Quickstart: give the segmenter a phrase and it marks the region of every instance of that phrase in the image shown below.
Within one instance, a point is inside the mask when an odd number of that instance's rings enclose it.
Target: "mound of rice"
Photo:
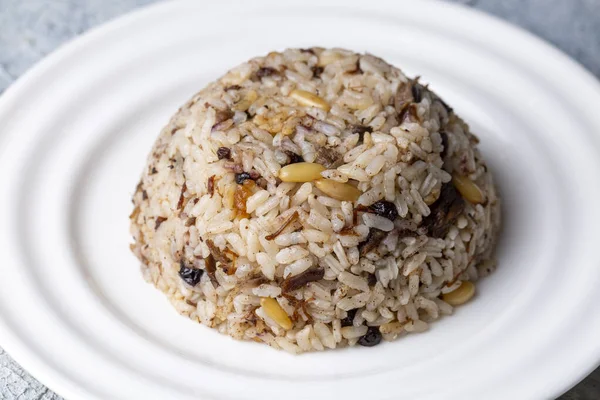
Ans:
[[[434,321],[470,299],[476,291],[473,282],[494,269],[493,251],[500,223],[499,201],[491,175],[477,147],[478,140],[451,108],[425,85],[406,77],[400,70],[371,55],[336,49],[289,49],[253,59],[237,67],[198,93],[173,116],[156,141],[133,199],[135,207],[131,216],[132,250],[141,261],[144,277],[162,291],[180,313],[237,339],[253,340],[294,353],[355,345],[373,346],[411,332],[423,332]]]

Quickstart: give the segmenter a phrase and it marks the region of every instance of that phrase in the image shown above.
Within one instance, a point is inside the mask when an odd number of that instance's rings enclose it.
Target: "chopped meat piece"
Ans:
[[[286,278],[282,283],[281,286],[283,292],[290,292],[298,289],[304,286],[310,282],[321,280],[324,276],[324,268],[316,268],[314,269],[310,269],[298,275],[291,277]]]
[[[209,248],[211,255],[214,259],[216,263],[219,263],[219,267],[228,275],[232,275],[235,271],[235,260],[239,255],[227,248],[220,250],[218,246],[216,246],[212,240],[207,240],[206,243]]]
[[[297,211],[294,212],[294,213],[283,222],[282,226],[273,233],[264,237],[267,240],[272,240],[274,239],[283,232],[286,227],[299,217],[299,215]]]
[[[245,180],[243,184],[236,187],[234,194],[234,207],[238,212],[238,216],[241,218],[247,217],[248,215],[246,211],[246,202],[248,198],[252,195],[252,189],[256,183],[253,180],[249,179]]]
[[[157,231],[161,224],[167,220],[167,218],[161,217],[157,217],[155,223],[155,231],[156,229]]]
[[[430,215],[424,218],[422,222],[423,226],[426,227],[429,235],[438,238],[444,238],[450,228],[464,209],[465,204],[463,199],[452,183],[447,183],[442,186],[438,200],[430,207],[431,211]]]
[[[207,193],[212,197],[214,193],[214,189],[215,175],[210,176],[207,183]]]
[[[327,168],[336,168],[338,163],[342,161],[342,155],[334,149],[325,147],[324,146],[319,148],[316,154],[315,160],[314,162],[322,165]]]
[[[182,187],[180,195],[177,206],[177,209],[180,210],[183,208],[184,204],[185,197],[184,196],[185,191],[187,190],[186,184],[185,181]]]
[[[231,260],[227,257],[225,252],[220,250],[218,246],[216,246],[212,240],[207,240],[206,243],[212,256],[213,256],[216,262],[221,262],[219,263],[227,264],[231,262]]]
[[[219,285],[218,281],[215,274],[216,272],[216,262],[212,254],[210,254],[204,261],[205,266],[205,270],[209,277],[213,285],[216,289]]]
[[[375,228],[371,228],[367,237],[365,241],[361,242],[359,245],[359,250],[360,256],[364,256],[379,246],[380,242],[387,236],[387,233],[381,230]]]
[[[410,122],[414,123],[419,122],[419,118],[417,112],[417,107],[413,104],[409,104],[399,113],[399,117],[401,122]]]

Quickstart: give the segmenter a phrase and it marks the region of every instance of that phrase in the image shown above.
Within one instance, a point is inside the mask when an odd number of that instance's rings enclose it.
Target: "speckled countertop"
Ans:
[[[0,0],[0,93],[37,61],[64,42],[98,24],[133,9],[157,1],[148,0]],[[521,26],[553,43],[581,63],[596,76],[600,78],[600,0],[446,0],[467,5],[495,15]],[[23,371],[0,347],[0,400],[57,400],[62,399]],[[600,400],[600,368],[561,398],[561,400]]]

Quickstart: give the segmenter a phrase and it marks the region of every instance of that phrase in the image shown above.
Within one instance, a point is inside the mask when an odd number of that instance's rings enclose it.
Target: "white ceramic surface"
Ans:
[[[85,35],[46,58],[8,90],[0,100],[0,240],[3,256],[0,271],[0,343],[17,361],[52,389],[70,399],[394,399],[398,398],[455,399],[551,398],[568,389],[600,362],[600,267],[597,256],[600,186],[600,85],[592,76],[562,54],[532,36],[488,16],[445,3],[374,0],[283,2],[263,0],[256,2],[167,2],[130,14]],[[477,299],[432,326],[431,331],[372,348],[357,348],[294,356],[254,343],[237,342],[177,315],[162,294],[142,280],[136,259],[129,252],[128,218],[131,196],[151,145],[170,115],[191,95],[231,66],[270,50],[314,45],[346,47],[379,55],[413,75],[418,74],[472,125],[504,197],[504,230],[499,249],[499,269],[479,284]]]

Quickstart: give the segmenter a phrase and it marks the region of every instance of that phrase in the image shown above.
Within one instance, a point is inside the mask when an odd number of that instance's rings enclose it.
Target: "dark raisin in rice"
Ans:
[[[324,72],[324,68],[323,67],[315,66],[316,67],[312,67],[311,69],[313,73],[313,77],[315,78],[319,78],[322,73]]]
[[[304,162],[304,160],[302,156],[295,153],[291,151],[287,150],[286,149],[285,154],[289,156],[290,161],[289,164]]]
[[[372,132],[372,127],[368,126],[360,125],[353,125],[351,129],[351,132],[354,133],[364,134],[366,132]]]
[[[448,145],[448,136],[446,132],[442,131],[440,132],[441,142],[441,143],[443,147],[442,152],[441,150],[440,156],[443,160],[444,159],[447,153]]]
[[[377,282],[377,279],[375,274],[369,274],[367,278],[369,287],[370,286],[374,286]]]
[[[231,151],[229,148],[225,147],[219,147],[219,149],[217,151],[217,155],[219,160],[226,159],[230,159],[231,157]]]
[[[347,310],[347,316],[343,319],[341,321],[341,326],[344,327],[351,326],[353,325],[353,321],[357,311],[357,309]]]
[[[382,336],[380,332],[378,327],[368,327],[368,330],[366,334],[360,338],[359,338],[358,342],[361,346],[370,347],[377,345],[381,342]]]
[[[235,175],[235,179],[237,184],[243,184],[247,179],[251,179],[251,178],[250,174],[246,172],[243,172]]]
[[[380,200],[373,204],[369,207],[370,211],[378,215],[386,218],[393,221],[398,217],[398,212],[396,207],[393,203],[384,200]]]
[[[184,261],[180,261],[179,275],[187,284],[191,286],[195,286],[199,283],[204,272],[203,270],[189,267],[185,265]]]
[[[422,94],[423,86],[417,83],[416,83],[412,85],[411,90],[414,102],[417,103],[421,102],[422,98]]]
[[[422,219],[422,227],[426,229],[428,235],[437,238],[444,238],[451,227],[456,221],[465,208],[465,202],[460,194],[456,189],[452,183],[444,183],[441,188],[440,195],[436,201],[430,206],[430,215]]]
[[[353,125],[351,128],[351,132],[354,133],[358,133],[359,135],[359,143],[362,143],[364,139],[364,134],[367,132],[372,132],[372,128],[370,126],[358,125]]]
[[[260,67],[256,73],[256,75],[258,78],[267,77],[277,73],[277,70],[273,69],[275,68],[266,67],[262,67],[261,69]]]

